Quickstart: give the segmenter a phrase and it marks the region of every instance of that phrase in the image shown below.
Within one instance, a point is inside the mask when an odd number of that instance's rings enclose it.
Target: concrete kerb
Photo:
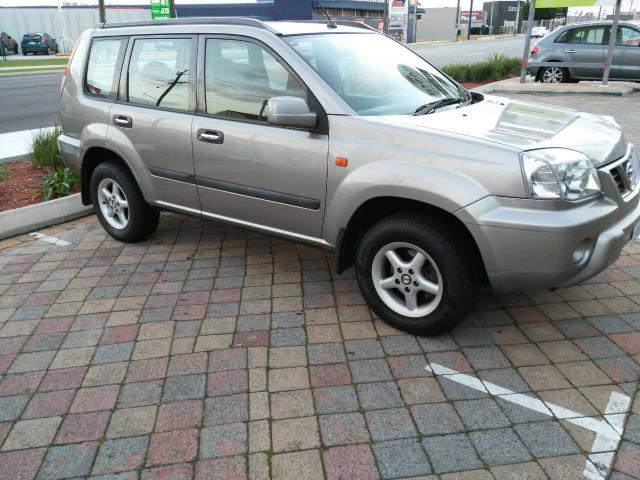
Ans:
[[[512,78],[481,86],[473,90],[483,93],[532,93],[555,94],[600,94],[622,96],[628,95],[640,90],[640,84],[636,84],[631,82],[610,82],[608,86],[603,86],[598,82],[587,82],[548,84],[530,81],[520,84],[518,78]]]
[[[72,220],[86,215],[92,212],[93,207],[83,205],[81,201],[81,196],[79,193],[65,197],[3,212],[0,212],[0,240],[21,234],[31,232],[40,228],[57,224]]]
[[[32,150],[32,146],[34,135],[40,130],[49,131],[53,129],[53,127],[45,127],[41,129],[25,130],[0,134],[0,163],[4,163],[22,160],[29,158]]]

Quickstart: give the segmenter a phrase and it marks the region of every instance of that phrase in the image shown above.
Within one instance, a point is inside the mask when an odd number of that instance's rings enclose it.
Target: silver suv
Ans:
[[[246,227],[335,251],[338,273],[353,265],[361,290],[374,311],[389,324],[412,333],[433,334],[450,328],[472,308],[477,291],[484,284],[498,292],[571,285],[595,275],[614,261],[631,237],[639,217],[638,154],[613,119],[574,111],[471,93],[398,42],[356,23],[265,22],[249,19],[219,18],[107,25],[82,34],[60,90],[63,135],[58,140],[65,163],[81,175],[83,203],[93,204],[101,224],[113,238],[127,242],[141,241],[154,233],[163,209]]]

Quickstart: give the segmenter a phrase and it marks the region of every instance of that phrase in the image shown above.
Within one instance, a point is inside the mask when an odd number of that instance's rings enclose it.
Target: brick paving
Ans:
[[[611,479],[640,478],[640,287],[640,244],[629,244],[616,264],[579,287],[501,295],[484,293],[465,322],[450,333],[436,338],[418,338],[396,331],[374,317],[361,298],[351,271],[336,277],[330,253],[225,225],[164,213],[157,233],[147,242],[126,246],[108,237],[93,216],[47,229],[46,233],[71,242],[70,246],[55,246],[23,235],[0,243],[0,480],[84,478],[109,479],[399,479],[580,479],[595,436],[590,430],[576,426],[566,414],[559,419],[462,384],[453,377],[435,375],[424,368],[430,362],[572,412],[601,419],[612,391],[632,398]],[[640,143],[639,119],[632,105],[640,96],[620,98],[571,96],[542,99],[616,116],[634,142]]]

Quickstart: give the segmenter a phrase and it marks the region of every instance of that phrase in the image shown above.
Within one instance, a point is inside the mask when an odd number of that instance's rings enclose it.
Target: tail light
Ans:
[[[60,92],[60,96],[61,96],[64,88],[64,84],[70,67],[75,55],[77,47],[81,40],[84,35],[84,31],[76,42],[72,50],[71,54],[67,63],[64,69],[62,82],[61,83]]]
[[[40,43],[44,44],[45,43],[45,39],[42,35],[40,38]]]
[[[532,55],[530,56],[534,56],[538,53],[539,49],[537,46],[534,46],[531,50],[530,54]]]

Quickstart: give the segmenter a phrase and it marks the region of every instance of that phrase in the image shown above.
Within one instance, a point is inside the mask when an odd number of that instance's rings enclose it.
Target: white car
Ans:
[[[533,27],[531,33],[531,37],[533,38],[537,38],[537,37],[541,38],[545,36],[551,32],[545,27],[541,26],[539,27]]]

